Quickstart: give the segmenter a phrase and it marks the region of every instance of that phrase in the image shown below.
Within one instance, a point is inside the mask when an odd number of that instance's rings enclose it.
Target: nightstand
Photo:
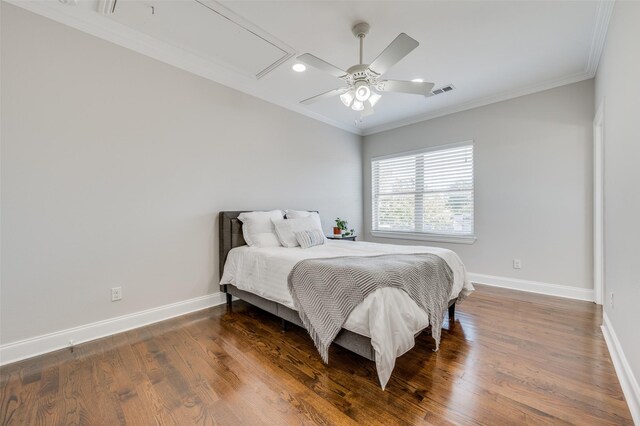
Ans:
[[[349,236],[344,236],[346,237],[341,236],[327,235],[327,239],[334,240],[341,240],[352,241],[356,241],[357,236],[353,235]]]

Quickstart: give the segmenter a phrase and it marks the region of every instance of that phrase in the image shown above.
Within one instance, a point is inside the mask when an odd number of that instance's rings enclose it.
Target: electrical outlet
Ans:
[[[609,304],[611,309],[615,308],[614,307],[614,294],[615,293],[611,292],[609,294]]]
[[[115,288],[111,288],[111,301],[113,302],[118,301],[122,299],[122,287],[113,287]]]
[[[521,260],[519,259],[513,259],[513,268],[516,269],[521,269],[522,265]]]

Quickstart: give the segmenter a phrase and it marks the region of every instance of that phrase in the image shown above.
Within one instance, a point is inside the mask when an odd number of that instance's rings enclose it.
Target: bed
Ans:
[[[454,319],[456,303],[474,290],[466,277],[466,270],[457,256],[449,250],[430,247],[399,246],[375,243],[328,240],[324,245],[310,249],[278,247],[258,248],[247,246],[243,236],[242,223],[238,218],[242,211],[222,211],[219,216],[219,246],[221,287],[227,298],[227,304],[231,305],[234,296],[279,317],[285,330],[288,323],[304,327],[286,286],[287,275],[298,261],[308,258],[325,258],[341,256],[372,256],[389,253],[435,253],[454,267],[454,285],[448,306],[449,319]],[[381,288],[368,297],[352,311],[333,343],[376,363],[382,388],[386,385],[394,366],[396,357],[401,355],[414,346],[414,337],[429,325],[429,321],[404,291],[393,288]]]

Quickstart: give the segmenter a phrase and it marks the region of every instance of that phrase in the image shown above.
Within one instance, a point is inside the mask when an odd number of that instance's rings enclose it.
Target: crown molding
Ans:
[[[513,90],[503,92],[499,94],[475,99],[462,104],[440,109],[416,116],[384,124],[363,129],[362,135],[367,136],[405,126],[463,111],[507,100],[585,80],[595,77],[601,56],[603,52],[611,16],[614,8],[615,0],[603,0],[598,2],[596,12],[596,22],[594,28],[588,61],[584,71],[573,75]]]
[[[513,90],[503,92],[498,94],[475,99],[461,104],[448,107],[393,122],[364,129],[363,136],[371,135],[405,126],[464,111],[523,96],[566,85],[593,78],[593,76],[586,72],[582,72],[567,77],[536,84]]]
[[[596,23],[594,29],[589,57],[587,65],[586,72],[594,76],[596,74],[600,59],[603,52],[609,25],[610,19],[612,15],[615,3],[615,0],[608,0],[604,1],[600,1],[597,6],[596,17]]]
[[[226,86],[262,100],[357,135],[366,136],[459,112],[585,80],[594,77],[604,48],[609,23],[616,0],[600,0],[597,5],[596,18],[588,61],[584,71],[554,80],[471,100],[462,104],[446,107],[422,114],[371,127],[358,127],[335,120],[315,112],[297,103],[282,99],[278,94],[266,89],[255,86],[255,81],[225,66],[146,35],[111,20],[105,20],[101,14],[87,14],[87,8],[76,6],[66,6],[57,1],[35,0],[30,1],[18,0],[3,0],[14,5],[105,40]]]
[[[357,135],[361,135],[361,130],[357,127],[334,120],[312,111],[296,103],[281,99],[277,94],[265,89],[255,87],[255,80],[237,72],[230,68],[147,35],[136,31],[114,21],[109,20],[97,13],[87,13],[88,8],[80,5],[74,6],[68,6],[56,1],[38,0],[34,1],[14,0],[3,0],[13,5],[128,49],[223,85],[270,103],[298,113],[313,119]]]

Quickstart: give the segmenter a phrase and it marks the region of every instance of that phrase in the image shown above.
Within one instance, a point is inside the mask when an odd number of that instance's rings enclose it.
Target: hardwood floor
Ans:
[[[414,349],[398,359],[386,392],[379,387],[374,363],[334,346],[330,352],[330,364],[324,366],[305,330],[295,327],[281,334],[279,319],[242,302],[234,302],[233,313],[221,306],[88,343],[0,368],[0,425],[63,424],[112,425],[182,424],[271,424],[491,424],[633,424],[600,330],[601,312],[594,304],[482,286],[457,308],[455,322],[446,323],[439,352],[432,352],[434,345],[427,333],[421,334]]]

